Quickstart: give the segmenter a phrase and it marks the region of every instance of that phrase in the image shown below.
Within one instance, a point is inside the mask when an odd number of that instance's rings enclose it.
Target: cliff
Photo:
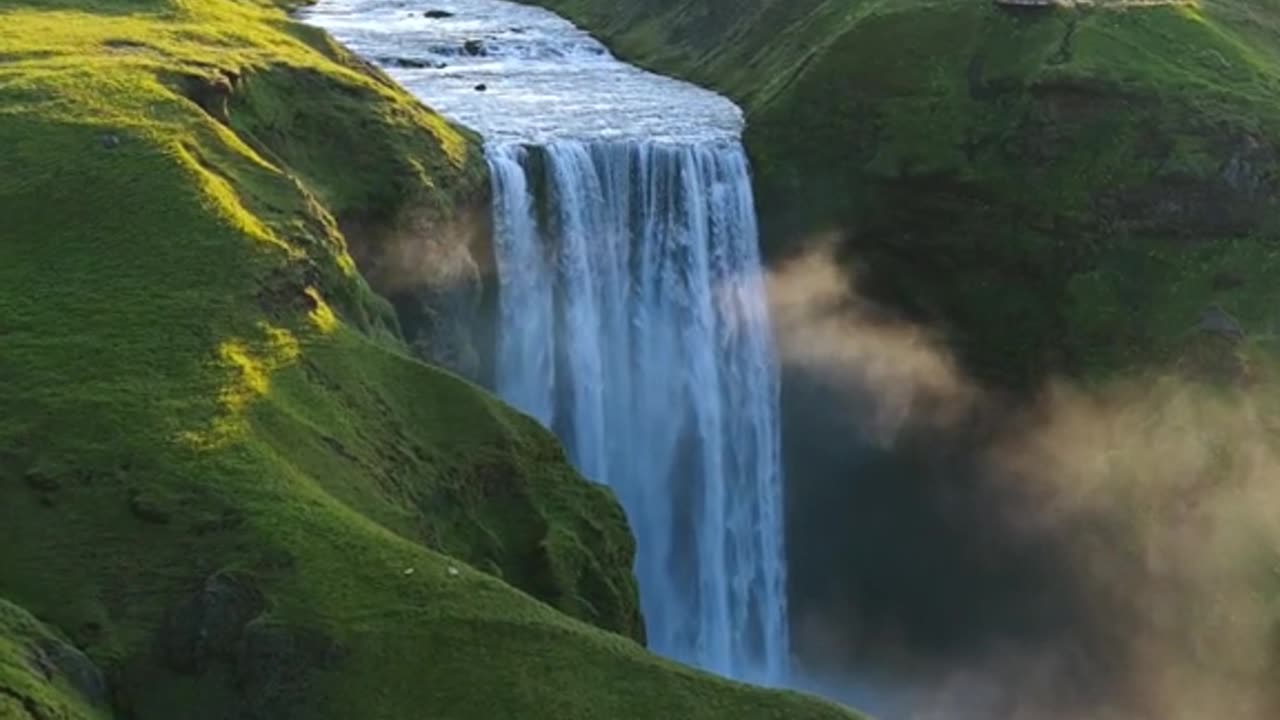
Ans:
[[[992,2],[781,0],[544,1],[602,35],[624,56],[723,90],[745,105],[768,247],[777,258],[814,237],[837,238],[863,293],[943,331],[970,371],[1001,387],[1032,388],[1051,373],[1095,376],[1179,358],[1195,343],[1200,316],[1215,307],[1238,319],[1252,346],[1269,345],[1274,335],[1277,257],[1271,243],[1280,215],[1276,201],[1280,118],[1280,2],[1212,0],[1200,3],[1112,3],[1071,7],[1005,7]]]
[[[485,266],[487,179],[478,144],[319,33],[296,23],[268,0],[13,0],[0,8],[0,483],[0,716],[7,718],[490,718],[845,717],[839,710],[801,697],[743,688],[646,654],[631,567],[634,546],[621,511],[608,490],[581,479],[551,435],[465,380],[413,357],[411,340],[432,356],[479,340],[458,323],[410,324],[439,303],[472,303]],[[379,292],[423,305],[398,315]]]

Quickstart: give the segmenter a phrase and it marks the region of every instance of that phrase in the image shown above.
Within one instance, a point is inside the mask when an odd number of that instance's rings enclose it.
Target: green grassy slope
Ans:
[[[580,479],[551,435],[480,389],[409,357],[393,311],[361,279],[340,228],[354,223],[374,244],[407,213],[446,221],[485,195],[483,163],[475,142],[266,0],[10,0],[0,9],[0,549],[0,716],[23,718],[493,718],[837,718],[842,712],[800,696],[747,689],[656,659],[624,635],[642,636],[630,564],[634,548],[620,510],[608,491]],[[40,660],[44,646],[83,650],[69,672]],[[90,698],[69,677],[101,671],[109,697]]]
[[[1006,10],[987,0],[666,0],[648,1],[546,0],[644,63],[724,90],[745,104],[751,125],[746,138],[756,166],[769,249],[779,254],[816,235],[835,233],[859,266],[863,290],[946,330],[972,371],[999,384],[1026,386],[1054,370],[1097,375],[1182,354],[1202,311],[1215,304],[1236,316],[1257,343],[1271,343],[1280,288],[1265,279],[1280,268],[1274,241],[1280,222],[1280,4],[1274,0],[1212,0],[1171,6]]]

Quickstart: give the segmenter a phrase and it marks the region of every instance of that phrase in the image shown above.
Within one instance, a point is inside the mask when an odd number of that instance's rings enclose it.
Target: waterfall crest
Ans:
[[[777,369],[766,306],[748,162],[740,144],[729,140],[676,143],[637,140],[554,141],[543,145],[491,144],[487,151],[494,185],[495,253],[499,277],[500,313],[495,385],[502,397],[556,431],[585,476],[611,486],[624,506],[638,541],[636,570],[652,650],[731,678],[778,685],[787,678],[788,645]]]

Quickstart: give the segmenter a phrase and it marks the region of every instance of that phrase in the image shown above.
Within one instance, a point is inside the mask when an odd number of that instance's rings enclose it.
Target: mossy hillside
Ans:
[[[816,236],[839,236],[865,292],[945,329],[972,371],[995,383],[1026,388],[1055,370],[1094,376],[1178,356],[1205,308],[1216,304],[1237,317],[1257,342],[1270,343],[1277,289],[1265,279],[1277,269],[1277,150],[1280,146],[1280,3],[1215,0],[1158,7],[1117,6],[1008,10],[989,2],[766,0],[735,4],[682,0],[614,5],[585,0],[550,0],[547,4],[604,33],[623,54],[724,90],[745,103],[769,250],[779,255]]]
[[[228,415],[247,407],[255,394],[264,394],[270,372],[302,358],[301,341],[280,324],[299,314],[321,333],[340,329],[330,303],[357,327],[389,341],[395,324],[385,307],[358,279],[329,213],[286,167],[273,166],[233,132],[184,97],[193,76],[176,62],[121,75],[117,88],[102,80],[114,76],[70,58],[65,69],[45,59],[16,74],[12,87],[20,93],[30,86],[58,93],[44,103],[16,104],[7,128],[19,152],[9,157],[16,190],[8,194],[20,224],[11,226],[15,294],[32,305],[13,317],[32,328],[65,326],[68,321],[91,322],[75,292],[60,292],[51,302],[31,303],[52,288],[86,286],[103,299],[96,312],[122,314],[117,304],[126,304],[153,324],[137,322],[130,337],[102,320],[99,332],[116,344],[173,341],[150,336],[158,328],[172,331],[217,320],[186,307],[201,298],[194,273],[225,267],[227,276],[205,290],[240,334],[218,342],[207,358],[243,377],[242,386],[221,389],[212,398]],[[437,118],[389,92],[380,108],[375,79],[351,74],[349,88],[333,77],[334,111],[342,114],[325,127],[361,123],[376,136],[381,113],[420,114],[418,157],[453,155],[453,173],[424,181],[470,182],[469,142]],[[50,379],[108,377],[119,383],[135,372],[137,358],[127,355],[79,358],[95,364],[93,374],[58,364],[38,349],[22,357],[22,344],[11,343],[12,356]],[[235,420],[212,420],[208,428],[175,430],[191,443],[215,446],[236,434]],[[16,18],[15,36],[53,43],[42,12]],[[106,52],[143,45],[146,30],[118,30],[109,24]],[[216,337],[217,325],[199,331],[183,349],[196,351]],[[238,248],[200,225],[201,220],[228,235],[252,239],[254,247]],[[344,92],[367,99],[370,110],[340,103]],[[411,125],[386,122],[388,135],[412,136]],[[73,78],[87,65],[97,73],[82,87]],[[504,549],[483,547],[475,541],[476,560],[488,552],[499,558]],[[186,206],[169,198],[180,187],[190,187]],[[624,614],[635,615],[629,591],[620,594]],[[276,67],[274,73],[319,72],[313,68]],[[246,75],[253,67],[233,66],[222,75]],[[144,282],[149,273],[166,276],[169,284]],[[79,333],[73,339],[91,348],[93,334]],[[499,537],[507,532],[500,517],[490,522]],[[105,283],[90,282],[102,270],[113,270]],[[91,25],[61,21],[81,34]],[[159,384],[167,374],[162,372],[141,378]],[[102,84],[110,94],[105,99],[91,95]],[[131,263],[129,251],[147,253],[138,263]],[[174,392],[201,373],[180,378]],[[92,42],[91,38],[73,37],[76,47]],[[447,507],[490,507],[475,502]],[[340,201],[347,200],[341,191],[329,190]],[[447,535],[438,542],[452,542],[459,536]],[[78,215],[90,223],[68,223]],[[387,488],[389,501],[402,501]],[[336,437],[324,440],[338,450]],[[39,243],[31,250],[16,243]],[[157,31],[175,24],[165,19]],[[130,238],[128,246],[110,239]]]
[[[56,677],[42,681],[18,660],[34,632],[0,621],[0,708],[41,707],[68,717],[192,718],[617,717],[843,717],[840,712],[805,698],[744,689],[656,659],[634,642],[569,617],[635,636],[641,633],[630,569],[632,546],[621,512],[607,490],[581,481],[549,434],[481,390],[407,356],[392,313],[359,277],[338,221],[350,216],[396,218],[407,206],[451,213],[484,181],[476,144],[272,4],[235,0],[111,2],[32,0],[5,4],[0,18],[0,379],[0,595],[81,650],[110,682],[111,708],[86,708]]]

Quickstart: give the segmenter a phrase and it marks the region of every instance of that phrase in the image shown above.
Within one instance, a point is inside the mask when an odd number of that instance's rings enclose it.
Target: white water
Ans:
[[[651,647],[657,652],[730,677],[767,684],[787,682],[789,641],[785,586],[777,373],[764,294],[748,163],[740,144],[741,114],[728,100],[693,86],[640,71],[613,58],[602,46],[552,13],[496,0],[442,0],[425,3],[378,0],[325,0],[306,16],[363,55],[385,63],[389,73],[434,108],[484,134],[494,186],[495,245],[500,287],[500,328],[495,387],[502,396],[555,430],[584,474],[612,487],[625,507],[638,541],[636,570]],[[424,10],[455,12],[450,18],[426,18]],[[466,41],[480,41],[481,55],[465,52]]]
[[[738,141],[743,122],[740,110],[728,99],[685,82],[657,76],[616,60],[603,45],[555,14],[539,8],[498,0],[321,0],[302,17],[327,30],[355,52],[375,62],[433,109],[478,131],[490,141],[538,144],[571,137],[587,141],[626,140],[665,141],[684,144],[713,140]],[[483,45],[483,55],[469,55],[464,47],[469,40]],[[454,17],[438,19],[423,16],[429,10],[453,11]],[[485,92],[474,89],[483,83]]]

